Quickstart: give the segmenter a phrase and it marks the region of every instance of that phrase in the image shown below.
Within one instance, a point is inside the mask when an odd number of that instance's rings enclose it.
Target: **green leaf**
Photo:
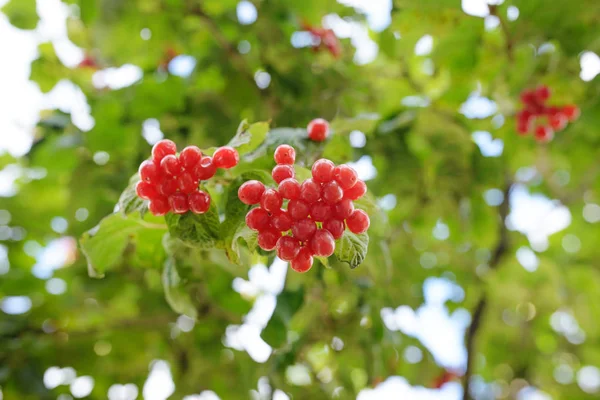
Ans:
[[[236,135],[231,140],[228,145],[237,149],[240,154],[244,154],[254,150],[263,142],[269,131],[269,122],[261,122],[250,124],[244,119],[239,126]]]
[[[357,130],[366,133],[373,131],[381,118],[379,114],[373,113],[358,114],[355,118],[336,118],[330,124],[333,135],[347,134],[352,131]]]
[[[274,348],[278,348],[285,344],[287,337],[287,331],[291,320],[296,313],[301,307],[304,301],[304,290],[301,288],[295,291],[285,290],[277,297],[277,304],[272,317],[267,325],[262,332],[261,335],[264,340]]]
[[[168,213],[165,217],[171,237],[178,239],[185,244],[191,247],[208,249],[219,246],[221,238],[220,233],[220,224],[218,212],[215,203],[212,201],[209,210],[203,214],[195,214],[191,212],[183,214],[178,214]]]
[[[178,273],[175,260],[173,257],[169,257],[165,263],[162,278],[166,301],[175,312],[186,315],[195,319],[197,316],[197,312],[189,292],[185,289],[185,282],[180,277]]]
[[[148,210],[148,202],[138,197],[135,189],[136,185],[140,180],[137,173],[131,177],[128,185],[121,195],[118,202],[119,208],[119,212],[123,213],[124,215],[128,215],[137,211],[139,211],[142,218]]]
[[[346,230],[341,238],[337,240],[335,254],[339,261],[348,263],[352,269],[355,268],[363,262],[367,253],[369,241],[369,237],[367,233],[358,234],[358,235]]]
[[[256,251],[257,245],[257,237],[258,233],[250,228],[244,223],[240,223],[237,230],[234,235],[232,239],[230,249],[232,250],[227,252],[230,260],[235,263],[239,263],[240,253],[240,246],[242,239],[246,244],[247,248],[252,252]]]
[[[38,17],[36,11],[36,0],[13,0],[0,9],[0,11],[8,16],[11,24],[16,27],[22,29],[35,29],[38,22]]]

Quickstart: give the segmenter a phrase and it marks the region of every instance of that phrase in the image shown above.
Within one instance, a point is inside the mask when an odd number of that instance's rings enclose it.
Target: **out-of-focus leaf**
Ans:
[[[178,273],[176,263],[174,257],[169,257],[165,263],[162,278],[165,295],[166,300],[173,310],[178,313],[183,314],[195,319],[197,316],[197,312],[189,292],[185,289],[185,282],[183,282]]]
[[[36,27],[38,20],[38,16],[36,12],[36,0],[11,0],[4,6],[0,10],[9,17],[10,23],[16,27],[22,29],[33,29]]]
[[[269,130],[269,122],[261,122],[250,124],[244,119],[239,126],[236,135],[231,140],[228,145],[237,149],[240,154],[244,154],[254,150],[259,145],[263,142]]]
[[[286,342],[287,336],[287,329],[292,318],[301,307],[304,301],[304,289],[299,289],[295,291],[284,290],[277,298],[277,305],[272,316],[267,325],[263,330],[261,335],[265,341],[275,348],[279,348]]]

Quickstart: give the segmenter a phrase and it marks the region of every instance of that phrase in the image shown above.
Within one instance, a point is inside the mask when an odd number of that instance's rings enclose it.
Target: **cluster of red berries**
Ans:
[[[329,134],[329,123],[325,119],[319,118],[314,119],[308,124],[307,129],[309,139],[314,141],[321,142],[326,140]]]
[[[291,261],[291,268],[298,272],[307,272],[313,265],[313,256],[329,257],[335,252],[335,240],[341,238],[346,227],[352,232],[357,234],[365,232],[369,228],[370,222],[368,215],[363,210],[355,209],[353,201],[362,197],[368,191],[365,183],[358,178],[356,171],[346,165],[337,166],[328,159],[317,160],[312,167],[312,177],[301,183],[295,179],[295,171],[293,165],[295,161],[295,149],[288,145],[281,145],[276,149],[274,157],[277,164],[272,171],[272,177],[278,185],[278,189],[266,188],[264,184],[256,180],[247,181],[239,188],[238,197],[244,204],[260,206],[249,211],[246,216],[246,224],[252,229],[258,231],[258,244],[263,250],[270,251],[276,249],[278,257],[285,261]]]
[[[227,146],[217,149],[212,157],[203,155],[197,146],[189,146],[185,148],[177,155],[176,144],[169,140],[162,140],[155,144],[152,150],[152,158],[143,162],[139,168],[140,182],[137,183],[136,192],[139,197],[149,201],[149,211],[156,216],[164,215],[170,211],[177,214],[181,214],[191,211],[197,214],[205,213],[209,209],[211,199],[209,194],[199,189],[199,182],[210,179],[215,175],[217,168],[229,169],[237,165],[239,161],[239,155],[235,149]]]
[[[332,29],[327,29],[319,27],[315,27],[305,23],[303,24],[303,28],[310,33],[315,41],[315,43],[312,47],[313,51],[317,52],[324,48],[328,50],[335,58],[339,58],[342,52],[342,48],[339,40]]]
[[[525,90],[521,95],[521,100],[524,105],[524,109],[517,113],[517,132],[523,136],[533,131],[537,140],[541,142],[547,142],[553,138],[554,133],[564,129],[568,123],[577,119],[580,113],[579,108],[574,105],[567,105],[562,107],[550,106],[546,104],[551,95],[550,90],[547,86],[543,85],[535,89],[531,90]],[[546,120],[546,124],[542,123]]]

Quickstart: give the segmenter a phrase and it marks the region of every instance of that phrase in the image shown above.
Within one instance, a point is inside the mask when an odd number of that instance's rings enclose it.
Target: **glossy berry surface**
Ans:
[[[235,167],[239,162],[239,156],[238,152],[234,148],[229,146],[224,146],[226,147],[221,147],[216,150],[212,157],[214,165],[218,168],[229,169]]]
[[[172,141],[167,139],[163,139],[158,142],[153,146],[152,151],[152,159],[154,163],[158,165],[165,156],[170,155],[175,155],[177,151],[176,144]]]
[[[333,206],[333,216],[338,219],[343,220],[348,219],[354,210],[354,204],[351,200],[347,199],[343,199],[337,203]]]
[[[345,229],[345,226],[344,221],[336,219],[329,219],[323,222],[323,229],[325,229],[331,233],[334,238],[336,240],[342,237]]]
[[[193,192],[198,189],[198,182],[192,172],[185,171],[177,178],[178,186],[179,190],[185,194],[189,194]]]
[[[272,173],[272,177],[276,183],[280,183],[284,180],[290,178],[294,178],[295,176],[294,168],[292,166],[288,165],[277,165],[273,168]]]
[[[188,146],[181,151],[179,157],[180,162],[185,170],[192,170],[200,161],[202,157],[201,151],[198,147],[194,146]]]
[[[301,200],[291,200],[288,204],[288,211],[292,219],[297,220],[307,218],[310,212],[310,208],[308,204]]]
[[[313,264],[313,257],[309,248],[307,247],[302,247],[295,258],[291,261],[290,265],[293,270],[297,272],[303,273],[309,271]]]
[[[328,204],[321,200],[320,200],[310,205],[310,215],[312,219],[318,222],[322,222],[331,217],[332,215],[332,207]]]
[[[294,221],[287,210],[281,210],[272,216],[271,223],[273,227],[282,232],[285,232],[290,230]]]
[[[262,182],[255,180],[251,180],[242,184],[238,190],[238,198],[245,204],[249,205],[258,204],[261,200],[262,195],[265,191],[265,186]]]
[[[149,182],[145,181],[141,181],[136,184],[136,194],[141,198],[145,200],[150,200],[154,198],[159,197],[160,194],[155,186]]]
[[[209,180],[211,178],[216,174],[217,168],[213,162],[212,157],[208,156],[202,158],[198,164],[194,167],[193,172],[196,177],[199,181]]]
[[[359,180],[353,187],[344,191],[344,198],[354,201],[359,199],[364,196],[367,191],[367,189],[366,185],[363,181]]]
[[[182,167],[178,159],[175,155],[170,154],[165,156],[160,163],[160,169],[163,174],[170,176],[178,176],[182,171]]]
[[[315,232],[310,241],[309,245],[311,250],[314,255],[323,257],[327,257],[331,256],[334,252],[335,248],[335,240],[332,234],[328,231],[324,229],[320,229]]]
[[[277,254],[279,258],[285,261],[292,261],[298,254],[301,248],[300,240],[290,236],[283,236],[278,240],[277,245]]]
[[[180,193],[174,193],[169,197],[168,201],[172,211],[176,214],[183,214],[189,210],[188,198],[186,194]]]
[[[362,210],[355,210],[346,221],[347,226],[350,231],[356,234],[364,233],[368,229],[370,225],[370,220],[366,212]]]
[[[342,189],[336,181],[332,181],[323,185],[321,194],[324,201],[329,204],[333,205],[342,200],[344,193]]]
[[[160,171],[158,166],[151,160],[144,160],[141,164],[138,170],[141,180],[150,182],[155,183],[159,181],[160,175]]]
[[[285,144],[277,147],[275,151],[274,156],[275,162],[279,165],[294,165],[296,156],[295,149],[291,146]]]
[[[191,211],[197,214],[202,214],[208,211],[210,207],[211,199],[209,195],[203,191],[198,190],[198,191],[192,193],[188,195],[188,201],[189,207]]]
[[[311,204],[319,200],[321,196],[321,185],[313,180],[314,179],[309,178],[304,181],[301,185],[301,189],[300,198],[307,203]]]
[[[166,198],[160,197],[159,198],[155,198],[150,201],[148,207],[149,210],[153,215],[160,216],[167,214],[170,210],[170,206],[168,201]]]
[[[261,208],[265,210],[270,213],[274,213],[280,210],[283,200],[279,193],[274,189],[269,188],[264,191],[261,197],[260,204]]]
[[[270,251],[274,250],[276,246],[278,241],[281,237],[281,233],[273,228],[267,228],[259,232],[257,239],[259,247],[266,251]]]
[[[296,221],[292,226],[292,233],[297,239],[301,241],[305,241],[311,238],[317,229],[315,221],[307,218],[300,220]]]
[[[336,167],[334,171],[334,179],[344,191],[351,188],[357,183],[358,179],[358,175],[356,171],[352,168],[346,165],[341,165]]]
[[[313,165],[311,170],[312,176],[314,181],[318,183],[326,183],[332,181],[334,178],[334,174],[335,164],[329,160],[325,159],[318,159]]]
[[[254,208],[247,213],[245,219],[247,226],[251,229],[260,231],[265,229],[270,226],[271,219],[268,213],[264,210],[260,208]]]
[[[325,120],[321,118],[318,118],[313,120],[308,124],[307,129],[309,139],[319,142],[326,140],[329,134],[329,123]]]
[[[279,185],[278,190],[281,196],[285,199],[291,200],[299,198],[301,193],[301,185],[296,179],[292,178],[287,178],[280,182]]]

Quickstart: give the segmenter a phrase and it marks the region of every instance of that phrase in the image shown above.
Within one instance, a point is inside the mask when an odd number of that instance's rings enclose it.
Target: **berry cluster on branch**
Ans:
[[[278,185],[277,189],[265,187],[263,183],[256,180],[247,181],[239,187],[238,196],[244,204],[260,206],[250,210],[246,216],[246,223],[249,228],[258,231],[258,245],[265,251],[276,250],[280,259],[291,262],[291,268],[298,272],[306,272],[313,266],[313,256],[329,257],[335,252],[335,240],[341,238],[346,228],[356,234],[365,232],[370,226],[369,216],[363,210],[355,209],[353,201],[358,200],[366,193],[367,187],[352,168],[346,165],[336,166],[331,160],[319,159],[312,166],[312,177],[300,182],[294,177],[295,149],[288,145],[281,145],[276,149],[274,157],[277,164],[272,170],[272,177]]]
[[[198,214],[202,214],[209,210],[211,200],[210,195],[199,189],[199,182],[208,180],[214,176],[218,168],[228,169],[237,165],[239,161],[239,155],[234,148],[226,146],[217,149],[212,156],[203,155],[200,149],[195,146],[189,146],[185,148],[177,155],[177,149],[175,143],[166,139],[160,141],[153,146],[151,159],[143,162],[139,168],[140,181],[136,186],[136,192],[139,197],[149,201],[149,211],[153,214],[159,216],[172,212],[176,214],[183,214],[189,211]]]

